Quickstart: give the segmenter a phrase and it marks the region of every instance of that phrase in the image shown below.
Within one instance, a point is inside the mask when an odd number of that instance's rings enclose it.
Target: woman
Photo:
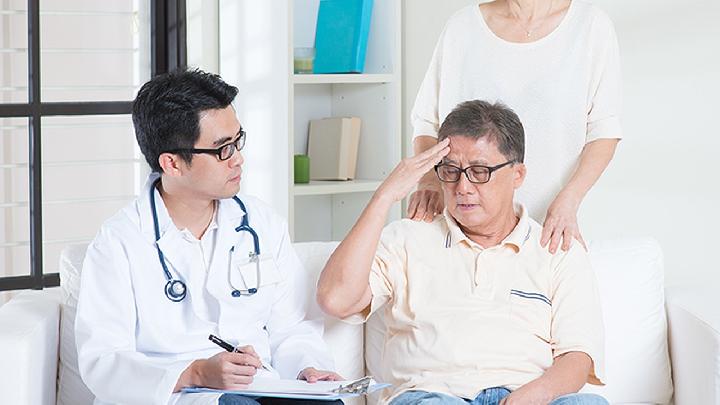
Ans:
[[[502,101],[516,111],[525,126],[527,179],[518,192],[518,200],[527,206],[531,217],[545,221],[541,243],[554,253],[562,242],[562,249],[568,250],[574,237],[584,244],[577,222],[577,211],[584,197],[608,165],[622,136],[618,115],[620,107],[620,83],[618,45],[614,29],[608,16],[585,0],[498,0],[461,9],[449,20],[437,44],[426,75],[418,93],[412,113],[415,154],[436,144],[436,133],[445,116],[460,102],[471,99]],[[408,216],[417,220],[429,220],[443,209],[439,183],[433,172],[428,172],[420,183],[417,191],[410,198]]]

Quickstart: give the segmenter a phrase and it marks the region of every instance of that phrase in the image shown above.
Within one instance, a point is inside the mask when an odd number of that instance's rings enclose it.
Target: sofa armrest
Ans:
[[[709,286],[684,286],[668,288],[666,292],[666,301],[669,329],[669,339],[675,392],[674,401],[675,405],[705,404],[720,404],[720,307],[717,303],[717,290]]]
[[[0,391],[3,403],[12,404],[26,404],[55,405],[56,397],[60,303],[60,289],[51,289],[42,291],[28,291],[20,293],[0,308]]]

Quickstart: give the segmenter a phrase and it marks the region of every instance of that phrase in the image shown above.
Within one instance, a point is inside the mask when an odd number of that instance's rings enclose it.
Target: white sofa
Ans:
[[[715,303],[712,286],[701,288],[664,290],[662,253],[657,243],[650,239],[626,239],[591,243],[590,250],[602,297],[606,331],[606,387],[586,387],[588,391],[598,392],[615,404],[669,404],[674,391],[674,403],[678,405],[720,404],[720,311]],[[78,378],[72,329],[80,266],[86,246],[74,246],[64,250],[61,262],[62,288],[23,292],[0,308],[0,404],[67,405],[82,405],[91,403],[92,395]],[[358,377],[366,371],[382,378],[382,319],[375,318],[365,327],[342,324],[332,319],[326,319],[326,338],[334,354],[339,372],[348,378]],[[332,243],[300,243],[295,246],[311,277],[316,279],[325,261],[336,245]],[[312,305],[309,317],[323,317],[314,302],[314,291],[309,291],[307,298]],[[671,357],[674,382],[671,378]]]

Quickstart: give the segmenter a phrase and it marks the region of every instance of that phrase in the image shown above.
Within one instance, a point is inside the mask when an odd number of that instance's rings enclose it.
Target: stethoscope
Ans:
[[[154,226],[155,238],[155,245],[161,265],[167,281],[164,288],[165,294],[170,301],[179,302],[183,300],[187,294],[187,287],[184,281],[172,277],[158,243],[160,237],[154,192],[161,179],[157,179],[152,185],[150,193],[150,201]],[[260,268],[259,261],[260,251],[259,238],[256,232],[249,224],[248,213],[243,203],[237,196],[233,196],[233,200],[237,203],[245,214],[240,225],[234,229],[237,232],[245,231],[250,233],[253,239],[254,251],[248,253],[251,261],[255,262],[256,268],[256,287],[247,289],[238,289],[232,284],[230,276],[231,267],[230,269],[231,260],[229,260],[228,271],[228,283],[232,287],[231,296],[234,297],[253,295],[257,292],[260,285]],[[231,259],[235,248],[233,245],[230,250],[230,259]]]

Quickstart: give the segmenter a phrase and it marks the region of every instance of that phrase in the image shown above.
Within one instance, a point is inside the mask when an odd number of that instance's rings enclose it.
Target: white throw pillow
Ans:
[[[319,319],[324,319],[324,339],[328,345],[334,357],[337,372],[342,376],[348,379],[355,379],[364,375],[363,347],[363,326],[348,324],[323,314],[316,302],[316,287],[318,278],[327,260],[336,247],[338,242],[309,242],[293,244],[294,248],[305,268],[311,284],[307,295],[308,311],[307,318],[312,320]]]
[[[598,283],[603,312],[605,329],[605,387],[586,386],[582,392],[594,392],[604,396],[610,403],[639,403],[644,402],[662,404],[669,403],[673,391],[667,337],[667,321],[665,307],[663,254],[659,244],[652,238],[623,238],[589,243],[589,249],[592,263]]]
[[[81,379],[78,367],[77,351],[75,342],[74,329],[80,282],[80,274],[87,246],[85,243],[66,247],[62,252],[60,260],[60,272],[62,295],[60,331],[60,354],[58,370],[58,387],[57,405],[92,405],[95,397]]]

